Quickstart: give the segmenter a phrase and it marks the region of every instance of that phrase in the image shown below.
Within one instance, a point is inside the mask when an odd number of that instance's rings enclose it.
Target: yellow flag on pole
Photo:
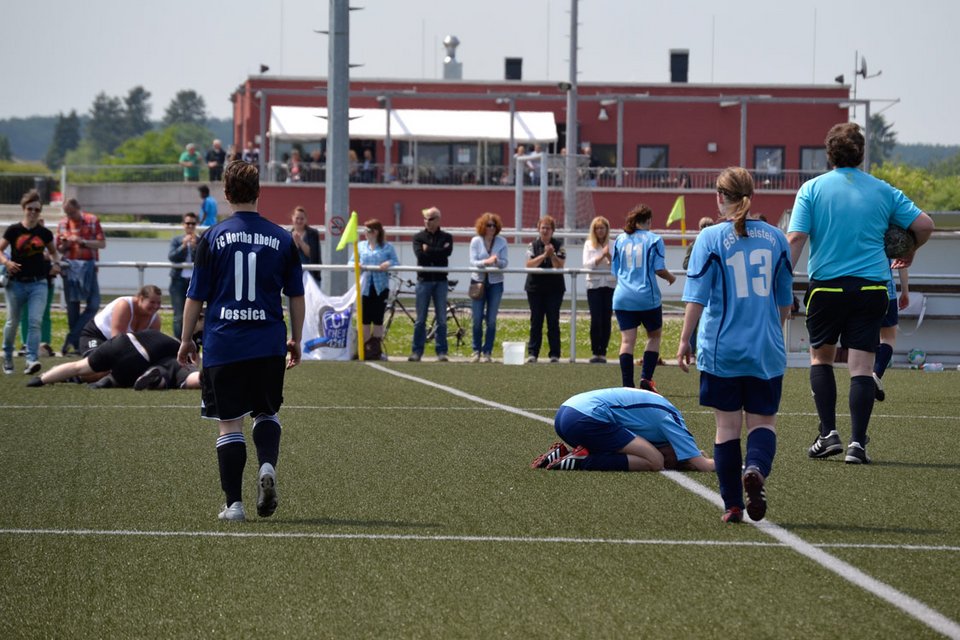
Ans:
[[[681,233],[681,242],[682,246],[686,246],[686,241],[685,234],[686,230],[685,221],[685,204],[684,195],[678,196],[668,217],[666,224],[668,227],[674,222],[678,220],[680,221]]]
[[[357,212],[353,211],[336,248],[337,251],[344,249],[348,244],[357,242],[358,238],[358,219]]]

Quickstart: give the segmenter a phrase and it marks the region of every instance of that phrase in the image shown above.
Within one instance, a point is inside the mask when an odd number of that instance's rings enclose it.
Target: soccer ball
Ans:
[[[919,366],[924,364],[926,358],[926,354],[923,350],[915,348],[909,351],[907,355],[908,362],[912,365]]]
[[[916,248],[917,241],[914,233],[910,230],[894,225],[890,225],[884,236],[884,247],[887,257],[893,259],[901,258],[911,254]]]

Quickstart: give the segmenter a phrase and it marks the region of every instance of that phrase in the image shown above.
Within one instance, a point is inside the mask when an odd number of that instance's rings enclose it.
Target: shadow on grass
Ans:
[[[784,528],[793,532],[802,531],[832,531],[856,533],[880,533],[884,534],[893,533],[917,535],[936,535],[944,533],[945,530],[935,529],[926,529],[899,527],[877,527],[843,524],[821,523],[817,524],[811,523],[807,524],[797,523],[778,522],[778,524]]]
[[[960,470],[960,463],[934,463],[912,462],[885,460],[873,460],[870,465],[876,467],[897,467],[923,469],[937,469]]]

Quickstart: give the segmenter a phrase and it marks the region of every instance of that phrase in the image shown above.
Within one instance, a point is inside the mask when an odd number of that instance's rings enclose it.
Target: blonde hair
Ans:
[[[733,220],[736,234],[742,237],[746,237],[746,219],[752,204],[751,199],[754,192],[754,184],[750,173],[742,167],[728,167],[721,172],[717,179],[717,191],[722,197],[726,205],[724,209],[729,207],[729,211],[724,211],[725,215]]]
[[[610,223],[604,216],[597,216],[591,221],[589,230],[587,243],[594,248],[599,248],[601,245],[596,235],[596,228],[599,224],[605,226],[607,230],[606,242],[609,243],[609,239]]]

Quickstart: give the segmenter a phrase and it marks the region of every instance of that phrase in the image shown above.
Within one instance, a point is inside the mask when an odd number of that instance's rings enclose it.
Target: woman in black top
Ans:
[[[562,240],[554,238],[555,222],[551,216],[545,216],[538,221],[538,237],[530,243],[527,249],[526,268],[544,268],[544,274],[528,274],[525,287],[531,314],[530,335],[528,345],[528,362],[537,362],[542,342],[542,326],[546,318],[550,362],[558,362],[560,357],[560,328],[559,323],[560,311],[565,291],[565,282],[563,273],[549,273],[545,270],[564,268],[566,255]]]

